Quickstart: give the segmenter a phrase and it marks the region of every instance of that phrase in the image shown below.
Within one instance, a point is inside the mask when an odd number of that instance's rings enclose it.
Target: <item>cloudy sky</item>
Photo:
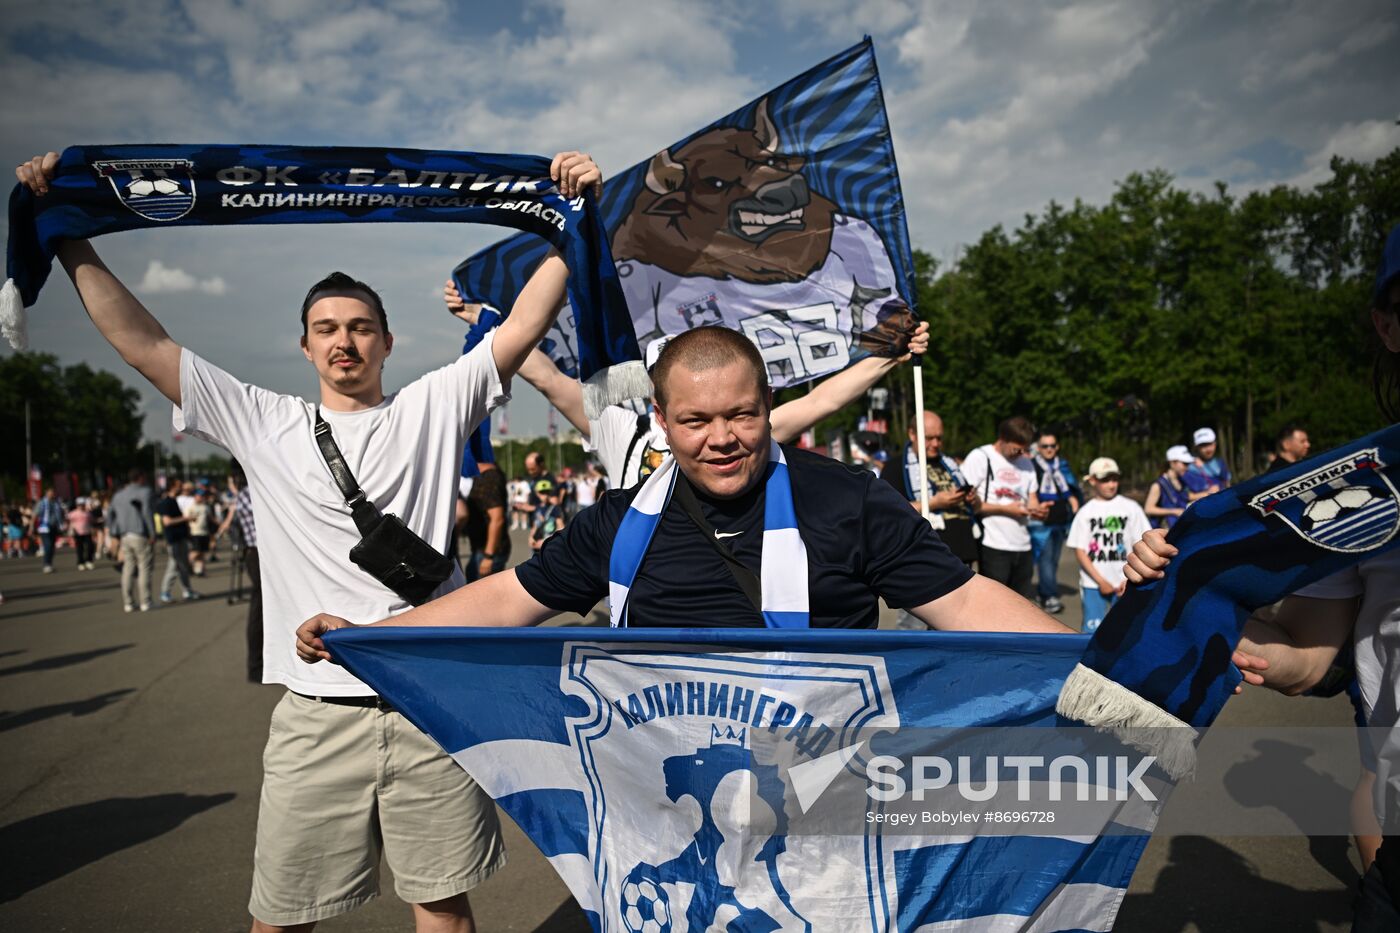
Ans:
[[[1224,180],[1237,189],[1320,180],[1332,154],[1371,160],[1400,144],[1400,8],[1391,0],[1276,0],[1030,3],[977,0],[781,0],[768,4],[682,0],[527,0],[518,4],[332,0],[69,0],[48,4],[0,2],[0,158],[10,167],[34,153],[80,143],[203,142],[375,145],[538,153],[583,148],[607,170],[621,170],[870,33],[875,39],[915,246],[947,259],[993,224],[1015,225],[1052,199],[1102,201],[1127,172],[1160,166],[1193,188]],[[488,227],[377,226],[137,231],[99,241],[99,250],[178,340],[243,378],[277,390],[314,397],[316,377],[297,347],[297,308],[307,286],[332,268],[344,268],[382,289],[398,343],[385,374],[391,390],[450,358],[463,330],[441,310],[440,285],[455,262],[494,239]],[[55,277],[30,315],[31,348],[121,373],[144,391],[147,436],[167,439],[169,408],[100,340],[62,277]],[[543,400],[519,384],[511,411],[512,434],[543,431]]]

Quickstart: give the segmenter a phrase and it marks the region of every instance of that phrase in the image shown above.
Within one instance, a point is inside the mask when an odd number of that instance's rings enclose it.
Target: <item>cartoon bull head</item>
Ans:
[[[666,149],[652,157],[645,184],[613,238],[612,247],[618,262],[629,259],[656,265],[676,275],[731,279],[761,284],[800,281],[821,267],[829,253],[836,204],[809,189],[800,171],[805,161],[800,156],[784,153],[765,98],[758,103],[752,127],[712,129],[673,153]]]

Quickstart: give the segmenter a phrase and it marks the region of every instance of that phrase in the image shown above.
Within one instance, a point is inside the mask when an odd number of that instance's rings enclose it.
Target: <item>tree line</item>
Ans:
[[[1317,452],[1382,427],[1371,389],[1371,330],[1368,314],[1376,266],[1387,232],[1400,221],[1400,148],[1372,163],[1333,159],[1328,180],[1308,191],[1284,185],[1237,195],[1218,182],[1210,193],[1187,190],[1163,170],[1130,174],[1104,205],[1051,203],[1013,230],[994,226],[943,268],[927,253],[916,252],[917,312],[931,324],[932,346],[925,360],[926,403],[945,418],[946,449],[959,455],[993,439],[996,423],[1014,413],[1056,432],[1079,470],[1097,455],[1114,456],[1132,480],[1142,484],[1162,469],[1163,451],[1203,426],[1214,427],[1238,477],[1257,473],[1279,427],[1296,422],[1307,430]],[[896,400],[894,440],[902,441],[913,403],[908,374],[903,368],[887,380]],[[831,420],[823,428],[851,428],[858,411]]]

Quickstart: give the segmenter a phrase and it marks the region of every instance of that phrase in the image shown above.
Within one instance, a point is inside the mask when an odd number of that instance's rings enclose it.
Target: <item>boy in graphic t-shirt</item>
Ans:
[[[1111,458],[1099,457],[1090,465],[1089,474],[1095,495],[1075,515],[1067,540],[1079,564],[1083,617],[1082,632],[1094,632],[1117,599],[1125,583],[1124,567],[1133,546],[1151,526],[1139,503],[1119,495],[1120,473],[1118,465]]]

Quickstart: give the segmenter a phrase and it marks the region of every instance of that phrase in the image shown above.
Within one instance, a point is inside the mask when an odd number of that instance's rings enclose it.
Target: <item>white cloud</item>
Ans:
[[[223,277],[216,276],[201,280],[180,268],[168,267],[157,260],[151,260],[140,283],[136,287],[137,291],[149,294],[169,294],[187,292],[197,292],[214,296],[222,296],[228,291]]]

